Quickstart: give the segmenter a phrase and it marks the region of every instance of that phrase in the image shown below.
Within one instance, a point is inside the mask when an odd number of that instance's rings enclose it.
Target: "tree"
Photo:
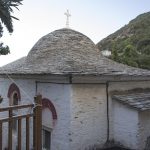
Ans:
[[[3,35],[3,26],[5,26],[9,33],[12,33],[13,31],[13,22],[12,24],[13,19],[17,20],[19,19],[13,16],[12,15],[13,11],[14,13],[13,9],[15,8],[18,9],[18,6],[22,4],[21,1],[23,0],[0,0],[0,39]],[[5,55],[9,53],[10,51],[9,52],[9,48],[8,46],[4,46],[4,45],[1,41],[0,46],[0,55]]]
[[[130,45],[128,45],[122,50],[124,51],[122,55],[122,63],[129,65],[129,66],[138,67],[138,65],[137,61],[139,56],[137,52],[133,46],[129,44]]]
[[[118,55],[117,49],[116,51],[113,47],[112,52],[111,59],[113,59],[115,61],[120,62],[119,53]]]

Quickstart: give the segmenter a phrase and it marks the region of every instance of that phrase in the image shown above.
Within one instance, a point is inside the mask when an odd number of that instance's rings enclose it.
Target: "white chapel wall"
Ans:
[[[51,100],[55,107],[57,112],[58,119],[51,123],[52,117],[47,115],[51,115],[51,112],[47,113],[46,114],[45,118],[43,120],[43,124],[47,126],[49,123],[50,129],[52,126],[52,130],[51,149],[54,150],[70,150],[69,140],[70,128],[70,85],[66,84],[60,84],[42,83],[38,83],[37,86],[37,93],[38,93],[42,94],[43,98],[47,98]],[[36,94],[36,84],[35,80],[29,79],[16,79],[14,80],[17,86],[19,87],[21,95],[21,104],[26,104],[33,103],[34,97]],[[3,98],[4,98],[2,104],[0,104],[0,105],[7,106],[9,105],[7,95],[9,87],[12,83],[12,81],[8,79],[0,79],[0,93]],[[23,127],[22,132],[23,135],[25,135],[25,122],[22,122]],[[25,144],[25,136],[23,136],[22,142],[24,146]],[[5,125],[4,131],[4,135],[7,131],[7,125]],[[7,140],[4,140],[5,148],[7,144]],[[43,114],[47,111],[49,110],[45,109],[44,108]],[[31,131],[32,131],[32,123],[30,127]],[[31,137],[30,141],[32,141],[32,135],[29,137]],[[46,119],[51,121],[45,121]],[[8,137],[4,138],[7,139],[7,138]]]
[[[105,84],[76,84],[72,85],[72,97],[71,106],[72,114],[71,119],[72,117],[71,124],[71,131],[70,136],[71,150],[89,150],[93,148],[95,144],[96,145],[102,146],[106,141],[107,131],[107,115],[106,110],[107,112],[106,105],[106,88]]]
[[[52,124],[49,122],[51,119],[51,115],[49,118],[48,114],[45,115],[43,119],[43,124],[47,126],[47,124],[51,124],[50,127],[53,123],[51,135],[51,150],[70,150],[69,140],[70,128],[70,89],[70,85],[68,84],[61,84],[43,83],[38,83],[37,86],[37,92],[41,94],[42,94],[43,98],[47,98],[48,99],[52,102],[55,107],[57,114],[57,120],[55,120]],[[49,109],[45,110],[43,111],[49,111],[47,110]],[[50,111],[49,114],[50,116]]]
[[[3,98],[3,100],[1,104],[0,103],[0,107],[8,106],[9,105],[9,101],[7,97],[7,94],[10,82],[9,80],[5,79],[4,80],[0,78],[0,94]],[[3,137],[4,139],[8,139],[8,137],[6,136],[8,133],[8,129],[7,131],[8,127],[8,124],[6,123],[4,124],[3,125]],[[8,117],[9,116],[5,113],[0,113],[0,118]],[[7,140],[3,140],[3,150],[6,146],[7,148]]]
[[[21,95],[21,99],[20,104],[28,104],[33,103],[34,98],[35,94],[35,81],[30,79],[26,80],[25,78],[24,80],[18,79],[13,79],[13,81],[12,80],[8,79],[0,78],[0,94],[3,98],[3,102],[0,104],[2,107],[9,106],[9,98],[7,96],[9,88],[9,86],[13,83],[11,82],[15,82],[15,84],[19,87]],[[8,137],[6,136],[8,131],[8,126],[6,122],[3,126],[3,135],[5,140],[3,140],[3,148],[6,148],[8,144],[7,145],[8,139],[7,141]],[[22,134],[25,135],[25,120],[22,120]],[[13,135],[13,147],[15,147],[16,143],[17,136],[14,133]],[[30,135],[31,133],[30,140],[31,142],[32,140],[32,121],[31,123],[30,130],[31,130]],[[25,145],[25,136],[22,136],[22,145]],[[26,112],[28,111],[27,109],[23,111],[22,112],[18,111],[18,114],[22,115],[21,114]],[[3,115],[3,117],[5,117],[8,115]],[[32,148],[32,141],[31,143],[30,142]],[[23,147],[22,147],[23,149],[25,148]]]

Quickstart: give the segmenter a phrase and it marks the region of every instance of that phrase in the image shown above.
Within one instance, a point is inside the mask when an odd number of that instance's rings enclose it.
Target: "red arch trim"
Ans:
[[[43,98],[42,101],[42,108],[45,109],[43,108],[48,108],[52,113],[52,117],[55,121],[57,118],[57,113],[55,108],[53,104],[49,99],[45,98]]]
[[[10,98],[12,93],[15,92],[17,92],[18,99],[21,100],[21,96],[20,91],[18,87],[15,83],[12,83],[9,87],[7,97]]]

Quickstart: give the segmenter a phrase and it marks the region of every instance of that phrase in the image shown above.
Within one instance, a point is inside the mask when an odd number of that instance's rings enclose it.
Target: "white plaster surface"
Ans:
[[[113,130],[114,132],[114,137],[115,141],[120,143],[122,145],[129,148],[138,150],[138,112],[136,110],[129,108],[129,107],[115,101],[113,101],[113,107],[114,107],[113,111],[113,115],[114,121],[113,120],[114,126]]]
[[[60,84],[42,83],[38,83],[37,86],[37,93],[43,94],[43,98],[47,98],[51,100],[51,101],[54,105],[56,109],[58,117],[57,121],[52,121],[52,116],[51,112],[47,109],[43,109],[43,125],[53,129],[52,131],[51,150],[70,150],[69,140],[70,126],[70,115],[71,117],[70,108],[70,85],[66,84]],[[21,95],[21,103],[19,104],[29,104],[34,102],[33,98],[36,94],[36,89],[35,80],[28,79],[24,80],[22,80],[16,79],[15,82],[18,87],[19,87]],[[8,79],[1,79],[0,82],[0,93],[4,99],[1,105],[2,106],[8,106],[9,100],[7,97],[8,90],[10,85],[11,85],[12,81]],[[25,121],[23,121],[22,124],[23,125],[22,134],[25,135]],[[5,125],[3,129],[3,133],[4,135],[7,131],[7,125]],[[7,140],[2,141],[5,148],[7,145]],[[23,145],[25,145],[25,137],[24,135],[22,139]],[[14,147],[16,142],[15,138],[15,134],[13,139]],[[31,139],[30,140],[32,145],[32,133],[31,135]],[[24,113],[26,112],[19,112],[19,114]],[[31,124],[31,132],[32,130],[32,122]],[[7,136],[5,136],[5,139],[7,139]]]
[[[37,87],[38,94],[39,93],[43,95],[43,98],[47,98],[48,99],[52,102],[56,109],[58,119],[57,120],[53,125],[52,129],[51,142],[51,150],[70,150],[69,138],[70,128],[70,121],[71,117],[70,108],[70,89],[71,91],[70,85],[66,84],[61,84],[43,83],[38,83],[37,85],[38,89]],[[52,115],[49,118],[47,114],[44,119],[43,117],[43,124],[52,124],[47,120],[51,120]],[[46,111],[48,111],[47,109]]]
[[[147,111],[139,112],[139,150],[143,150],[145,147],[147,139],[147,137],[150,137],[150,110]]]
[[[33,80],[27,79],[29,80],[21,80],[18,79],[14,80],[15,84],[19,87],[21,95],[21,99],[20,104],[28,104],[33,103],[34,98],[35,94],[35,81]],[[9,79],[0,79],[0,95],[4,98],[2,104],[1,102],[0,106],[4,107],[9,105],[9,98],[7,96],[9,87],[12,83],[13,82]],[[6,140],[3,140],[3,150],[8,144],[8,137],[6,133],[8,133],[8,125],[9,124],[5,123],[3,125],[3,135],[5,136],[2,138]],[[22,120],[22,135],[25,135],[25,120]],[[14,133],[13,136],[13,149],[15,149],[16,141],[16,133]],[[25,109],[22,111],[18,111],[19,116],[20,115],[26,113],[24,112],[29,112],[29,109]],[[32,141],[32,122],[31,120],[31,124],[30,128],[31,132],[30,141]],[[8,113],[2,114],[1,112],[0,117],[8,117]],[[24,146],[25,144],[25,136],[22,136],[22,142]],[[32,147],[32,142],[29,144],[31,144],[30,147]],[[21,147],[24,148],[23,146]]]

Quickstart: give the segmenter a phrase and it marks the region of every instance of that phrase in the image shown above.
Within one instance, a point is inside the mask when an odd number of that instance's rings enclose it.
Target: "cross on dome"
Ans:
[[[70,15],[68,8],[67,10],[68,11],[63,14],[66,15],[67,19],[66,22],[66,28],[69,28],[69,17],[71,17],[71,13]]]

